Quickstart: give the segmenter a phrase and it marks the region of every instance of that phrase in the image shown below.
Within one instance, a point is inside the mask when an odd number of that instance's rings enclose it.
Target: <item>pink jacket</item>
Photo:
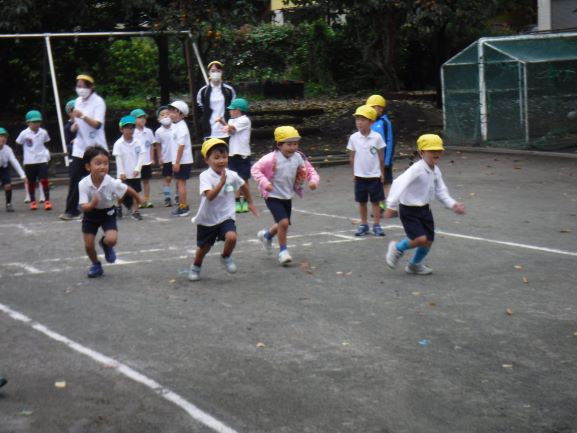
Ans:
[[[274,177],[276,162],[275,156],[277,151],[273,151],[260,158],[251,168],[251,174],[253,178],[257,183],[260,191],[264,198],[268,197],[269,193],[266,189],[267,186],[271,184]],[[303,195],[303,184],[305,180],[313,183],[318,186],[320,179],[319,175],[314,168],[302,153],[301,154],[305,163],[304,167],[299,168],[299,172],[297,172],[295,176],[294,190],[301,198]]]

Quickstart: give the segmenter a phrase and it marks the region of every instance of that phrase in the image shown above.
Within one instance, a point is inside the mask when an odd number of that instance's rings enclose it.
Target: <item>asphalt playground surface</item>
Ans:
[[[193,257],[196,231],[189,218],[173,218],[161,204],[160,180],[152,181],[156,208],[143,210],[144,221],[119,220],[118,263],[105,266],[105,276],[92,280],[84,277],[89,264],[84,252],[79,221],[62,222],[56,217],[63,210],[67,186],[58,185],[51,191],[54,211],[27,211],[22,190],[14,192],[15,214],[4,213],[0,194],[0,376],[8,377],[8,384],[0,390],[0,433],[162,432],[171,433],[352,433],[577,432],[577,163],[575,159],[447,152],[439,164],[452,195],[466,204],[467,214],[459,217],[435,203],[433,209],[439,234],[426,262],[435,269],[432,276],[406,275],[403,270],[409,254],[393,272],[383,264],[387,243],[402,236],[399,219],[384,220],[386,237],[354,238],[357,214],[350,171],[346,166],[320,168],[321,187],[294,201],[293,223],[289,232],[289,246],[295,265],[284,269],[262,250],[254,235],[273,221],[260,198],[255,201],[263,213],[258,219],[247,213],[237,217],[239,240],[234,256],[240,271],[229,276],[218,262],[222,244],[217,244],[204,263],[201,282],[188,282],[185,273]],[[198,206],[197,175],[189,185],[193,210]],[[397,160],[396,175],[407,166],[407,160]]]

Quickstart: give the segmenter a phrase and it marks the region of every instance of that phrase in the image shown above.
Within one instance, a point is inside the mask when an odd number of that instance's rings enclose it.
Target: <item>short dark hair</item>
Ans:
[[[205,158],[208,159],[213,152],[217,151],[225,153],[229,154],[228,153],[228,146],[225,144],[217,144],[213,146],[208,150],[208,151]]]
[[[91,146],[86,149],[84,154],[83,159],[84,164],[89,164],[96,156],[100,155],[104,155],[108,158],[110,159],[110,155],[108,151],[104,148],[99,146]]]

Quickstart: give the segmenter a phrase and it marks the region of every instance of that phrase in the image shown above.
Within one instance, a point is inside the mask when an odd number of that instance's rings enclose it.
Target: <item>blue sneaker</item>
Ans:
[[[355,236],[364,236],[369,233],[369,228],[368,224],[361,224],[357,229]]]
[[[170,213],[174,216],[179,217],[184,217],[188,216],[190,212],[190,208],[188,206],[184,206],[180,205]]]
[[[114,248],[105,244],[104,241],[104,237],[103,237],[99,240],[99,244],[102,248],[104,252],[106,261],[109,263],[114,263],[116,260],[116,256]]]
[[[381,224],[374,224],[373,227],[373,233],[377,236],[385,236],[385,233],[380,225]]]
[[[87,276],[90,278],[95,278],[99,277],[103,275],[103,270],[102,266],[100,262],[96,262],[91,265],[88,272]]]

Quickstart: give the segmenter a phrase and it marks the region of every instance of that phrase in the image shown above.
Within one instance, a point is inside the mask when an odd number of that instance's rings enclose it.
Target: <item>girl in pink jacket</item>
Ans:
[[[257,234],[266,252],[272,253],[272,238],[278,234],[279,249],[278,262],[283,266],[288,265],[293,261],[287,248],[287,234],[292,208],[292,198],[295,192],[302,197],[305,180],[311,190],[316,189],[319,183],[319,175],[303,154],[298,151],[298,145],[301,138],[297,130],[290,126],[282,126],[275,129],[274,135],[277,148],[272,152],[264,156],[251,167],[251,175],[257,183],[267,206],[273,216],[275,222],[269,230],[263,229]]]

